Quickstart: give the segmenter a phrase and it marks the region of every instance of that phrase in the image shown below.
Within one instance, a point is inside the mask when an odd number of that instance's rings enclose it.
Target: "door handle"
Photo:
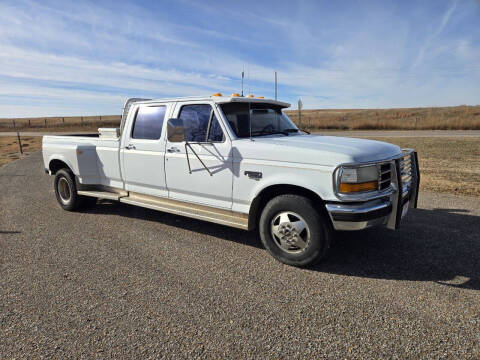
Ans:
[[[126,150],[136,149],[136,147],[134,145],[130,144],[126,146],[125,147]]]
[[[180,149],[174,146],[169,148],[168,147],[167,152],[172,153],[176,152],[180,152]]]

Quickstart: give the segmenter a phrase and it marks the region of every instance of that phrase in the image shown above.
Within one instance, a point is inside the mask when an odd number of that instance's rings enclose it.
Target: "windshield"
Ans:
[[[287,135],[290,133],[295,133],[299,131],[295,124],[282,112],[282,108],[278,105],[261,103],[231,103],[221,104],[221,108],[227,119],[232,129],[238,138],[243,138],[250,137],[250,120],[251,122],[251,136],[261,136],[273,134],[282,134]]]

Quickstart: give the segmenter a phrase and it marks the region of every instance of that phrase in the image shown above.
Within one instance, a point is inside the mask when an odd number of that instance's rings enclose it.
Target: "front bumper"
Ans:
[[[408,208],[416,208],[417,204],[420,180],[420,176],[417,153],[409,149],[404,149],[402,156],[392,160],[392,165],[391,188],[380,198],[377,193],[374,199],[356,203],[336,202],[326,203],[326,208],[335,230],[360,230],[374,226],[385,226],[390,229],[398,229],[402,218],[405,214]],[[407,183],[402,181],[405,175],[404,171],[401,167],[401,158],[410,157],[411,167],[410,181]]]

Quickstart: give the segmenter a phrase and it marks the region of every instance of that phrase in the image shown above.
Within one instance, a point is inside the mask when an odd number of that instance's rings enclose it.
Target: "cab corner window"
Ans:
[[[133,128],[132,134],[132,138],[137,139],[157,140],[160,139],[165,115],[166,111],[166,106],[143,106],[138,109],[134,123]]]
[[[184,105],[181,109],[179,116],[179,118],[183,120],[184,124],[184,128],[185,140],[191,142],[204,142],[208,141],[213,142],[222,142],[224,138],[223,132],[219,123],[211,106],[207,104],[196,104],[194,105]],[[210,129],[208,128],[210,123]],[[208,138],[206,137],[208,132]]]

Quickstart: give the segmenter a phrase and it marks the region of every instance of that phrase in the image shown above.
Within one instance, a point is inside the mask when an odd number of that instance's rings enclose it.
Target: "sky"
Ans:
[[[126,97],[161,98],[206,95],[219,92],[227,95],[241,90],[241,71],[245,69],[246,78],[245,93],[274,98],[274,71],[278,71],[278,98],[295,106],[300,97],[305,108],[376,108],[469,105],[480,104],[480,0],[373,1],[368,0],[334,1],[226,1],[170,0],[104,1],[0,0],[0,117],[11,117],[119,114]]]

